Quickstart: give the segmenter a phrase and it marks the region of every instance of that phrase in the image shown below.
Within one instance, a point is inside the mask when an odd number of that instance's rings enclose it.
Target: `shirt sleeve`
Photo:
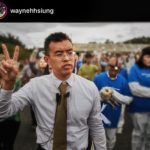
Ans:
[[[27,83],[26,85],[16,92],[14,94],[13,91],[9,91],[2,89],[1,88],[0,95],[0,117],[1,119],[9,117],[15,114],[19,111],[23,110],[23,108],[27,105],[31,103],[32,95],[32,90],[31,83]]]
[[[90,133],[92,137],[94,145],[95,150],[106,150],[106,142],[105,131],[103,126],[101,114],[100,111],[101,113],[100,98],[99,93],[95,85],[94,86],[94,94],[93,98],[94,98],[93,106],[92,110],[88,119],[88,123],[90,128]]]
[[[149,99],[150,95],[150,91],[149,93],[150,89],[149,87],[146,87],[140,84],[139,82],[138,73],[135,67],[132,67],[129,74],[128,80],[129,84],[129,89],[130,87],[131,93],[135,96],[144,97],[148,97]]]
[[[133,98],[130,96],[128,96],[121,94],[115,90],[113,90],[112,98],[116,100],[118,102],[122,104],[130,104],[132,102]]]
[[[145,87],[141,85],[137,82],[132,82],[128,84],[130,85],[129,86],[131,91],[134,96],[145,97],[149,98],[150,96],[150,88],[146,87]]]
[[[113,98],[117,101],[122,104],[130,104],[132,102],[133,98],[131,93],[129,87],[127,80],[122,76],[121,80],[122,82],[122,84],[121,91],[119,92],[114,89],[113,90],[112,98]]]

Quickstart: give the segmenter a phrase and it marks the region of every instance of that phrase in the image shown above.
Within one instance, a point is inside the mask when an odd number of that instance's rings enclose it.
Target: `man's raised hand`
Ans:
[[[15,46],[14,54],[12,60],[10,57],[9,53],[5,44],[2,44],[2,47],[3,53],[5,57],[4,61],[3,59],[0,65],[0,74],[4,85],[2,85],[3,88],[7,90],[11,90],[12,89],[15,82],[16,77],[18,73],[18,64],[19,50],[19,46]]]

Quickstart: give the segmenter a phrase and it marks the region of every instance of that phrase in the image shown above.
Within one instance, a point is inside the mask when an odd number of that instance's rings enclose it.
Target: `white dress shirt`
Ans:
[[[68,80],[66,80],[69,85],[68,91],[70,94],[67,100],[67,143],[67,150],[85,150],[88,145],[88,132],[89,128],[90,128],[95,150],[106,150],[106,143],[105,132],[104,130],[100,112],[101,109],[100,104],[100,99],[99,92],[96,87],[94,83],[83,78],[73,73]],[[34,78],[28,83],[18,91],[16,93],[12,93],[12,91],[8,91],[1,89],[0,94],[0,118],[5,118],[10,116],[23,109],[26,105],[30,104],[34,111],[37,122],[36,135],[37,133],[37,142],[46,150],[52,150],[53,140],[53,131],[55,115],[57,101],[56,103],[56,93],[60,93],[58,88],[62,81],[56,78],[52,72],[52,74]]]

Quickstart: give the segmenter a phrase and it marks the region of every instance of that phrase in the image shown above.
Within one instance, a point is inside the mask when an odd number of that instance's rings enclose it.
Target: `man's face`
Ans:
[[[93,57],[89,57],[91,58],[86,58],[86,62],[87,64],[91,64],[93,60]]]
[[[49,55],[45,57],[46,62],[47,62],[52,69],[55,75],[60,79],[64,79],[65,77],[69,77],[71,74],[74,68],[75,56],[73,49],[73,47],[72,43],[68,40],[65,40],[61,42],[51,42],[49,45]]]
[[[117,76],[118,72],[118,68],[116,66],[117,62],[117,58],[115,57],[111,57],[108,62],[108,70],[110,77],[115,78]]]
[[[119,70],[117,70],[119,69],[115,67],[117,66],[113,66],[109,65],[108,67],[108,71],[109,75],[111,78],[115,78],[117,75]]]
[[[150,55],[144,55],[143,58],[143,63],[148,67],[150,67]]]

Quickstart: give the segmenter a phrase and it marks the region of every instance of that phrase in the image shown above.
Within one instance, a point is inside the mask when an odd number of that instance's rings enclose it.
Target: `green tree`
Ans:
[[[22,60],[28,58],[32,51],[32,49],[28,50],[30,49],[27,49],[20,39],[9,33],[7,35],[1,34],[0,37],[0,46],[3,42],[4,43],[6,44],[11,57],[13,56],[14,50],[15,45],[19,45],[20,47],[20,53],[19,57],[20,55],[19,59]],[[0,48],[0,53],[4,53],[2,51],[1,45]]]
[[[133,44],[150,44],[150,37],[141,36],[143,37],[138,37],[125,41],[124,42],[124,43]]]

